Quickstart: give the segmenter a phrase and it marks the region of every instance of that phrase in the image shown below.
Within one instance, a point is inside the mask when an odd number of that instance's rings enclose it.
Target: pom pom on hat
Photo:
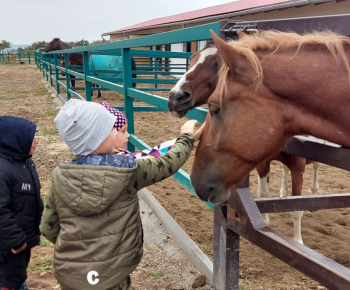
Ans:
[[[117,109],[113,108],[105,101],[98,103],[100,104],[104,107],[113,115],[117,117],[114,127],[118,132],[128,121],[124,114],[120,111]]]

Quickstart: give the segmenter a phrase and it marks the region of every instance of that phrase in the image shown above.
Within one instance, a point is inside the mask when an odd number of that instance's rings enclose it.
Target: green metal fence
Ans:
[[[78,92],[85,90],[86,101],[91,101],[91,83],[99,85],[105,90],[112,90],[124,95],[124,107],[115,107],[124,111],[128,121],[128,130],[130,134],[128,150],[133,151],[136,146],[139,150],[150,149],[148,145],[134,135],[134,111],[168,111],[167,104],[167,98],[147,93],[146,90],[157,91],[166,91],[170,88],[158,88],[160,84],[166,84],[170,87],[177,83],[177,79],[161,78],[159,76],[181,75],[185,72],[191,53],[138,49],[148,47],[179,43],[194,42],[211,39],[210,29],[219,34],[219,22],[147,36],[125,40],[64,50],[54,51],[48,53],[36,51],[36,64],[43,71],[43,75],[59,95],[63,88],[67,94],[67,99],[74,97],[85,100]],[[89,55],[93,54],[106,55],[121,55],[123,66],[122,72],[123,78],[111,78],[91,76],[97,70],[90,70],[88,65],[78,68],[68,67],[68,53],[78,53],[83,55],[84,63],[88,63]],[[194,190],[191,185],[189,175],[180,169],[173,177],[195,195]],[[186,117],[197,120],[203,123],[206,117],[207,109],[203,108],[197,108],[187,112]],[[75,80],[81,80],[85,81],[85,86],[72,88],[70,84],[71,76],[75,76]],[[133,88],[131,83],[144,83],[151,84],[155,87],[147,89]],[[185,65],[172,65],[169,59],[180,58],[184,60]],[[135,99],[147,103],[153,106],[134,106],[133,101]],[[131,56],[137,61],[137,71],[131,71]],[[65,60],[66,67],[60,67],[60,54]],[[147,78],[133,78],[132,73],[139,75],[147,75]],[[213,209],[213,204],[206,202],[209,207]],[[175,69],[179,69],[183,72],[171,72]],[[65,77],[61,76],[61,72],[65,72]]]
[[[34,51],[14,51],[10,52],[0,52],[0,63],[7,64],[35,64],[36,60],[36,52]]]

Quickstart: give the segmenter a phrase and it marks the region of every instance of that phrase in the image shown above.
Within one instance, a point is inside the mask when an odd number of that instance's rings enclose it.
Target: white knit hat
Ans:
[[[116,118],[117,117],[110,113],[102,106],[97,103],[74,99],[70,99],[60,110],[54,121],[58,130],[60,136],[72,151],[74,155],[82,155],[86,156],[98,148],[107,137],[113,128]]]

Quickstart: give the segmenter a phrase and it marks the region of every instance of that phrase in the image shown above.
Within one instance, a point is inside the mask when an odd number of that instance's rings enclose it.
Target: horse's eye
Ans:
[[[209,111],[211,115],[211,116],[216,115],[220,112],[220,108],[217,107],[213,105],[209,105]]]

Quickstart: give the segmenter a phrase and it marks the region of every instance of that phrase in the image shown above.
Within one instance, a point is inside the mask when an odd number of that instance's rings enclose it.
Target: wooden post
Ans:
[[[214,269],[213,271],[214,275],[213,279],[215,289],[220,290],[239,290],[239,258],[240,236],[227,228],[227,203],[219,205],[215,205],[214,210]],[[238,187],[242,188],[249,187],[249,177]],[[231,196],[234,194],[235,190],[231,190]]]

